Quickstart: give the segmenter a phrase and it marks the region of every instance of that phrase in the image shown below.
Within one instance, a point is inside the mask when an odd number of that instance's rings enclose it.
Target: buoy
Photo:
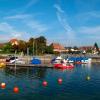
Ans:
[[[6,66],[6,64],[2,62],[1,64],[0,62],[0,66],[1,68]]]
[[[0,85],[2,89],[6,88],[6,83],[1,83]]]
[[[18,93],[19,92],[19,88],[18,87],[14,87],[13,90],[14,93]]]
[[[90,76],[87,76],[86,79],[89,80],[90,80]]]
[[[47,81],[43,81],[42,85],[43,83],[43,86],[47,86],[48,84],[48,82]]]
[[[60,84],[61,84],[63,80],[60,78],[58,80],[59,85]]]

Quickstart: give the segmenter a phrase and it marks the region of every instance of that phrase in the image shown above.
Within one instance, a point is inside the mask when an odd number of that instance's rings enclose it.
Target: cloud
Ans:
[[[33,15],[31,14],[20,14],[16,15],[18,14],[11,16],[7,16],[3,18],[7,21],[11,20],[15,22],[20,24],[21,26],[24,25],[24,30],[23,28],[21,29],[27,32],[27,30],[29,30],[28,34],[28,38],[30,35],[30,38],[33,34],[35,36],[36,34],[36,36],[40,35],[44,35],[45,33],[49,28],[47,27],[48,26],[38,20],[34,18],[36,17],[34,16],[40,15],[40,13],[38,13]],[[1,31],[4,27],[8,28],[7,31],[8,29],[10,34],[13,33],[12,35],[15,37],[19,37],[23,36],[21,35],[25,33],[17,31],[16,31],[13,26],[9,25],[7,24],[9,23],[1,23]],[[6,29],[2,30],[5,31],[5,30]]]
[[[16,15],[4,17],[4,19],[23,19],[30,18],[32,16],[29,14],[18,14],[20,15]]]
[[[67,19],[67,15],[63,9],[57,4],[53,6],[56,8],[56,13],[58,20],[63,27],[65,31],[64,38],[65,36],[67,41],[67,39],[73,41],[74,43],[75,39],[75,32],[70,25]]]
[[[37,3],[38,3],[39,0],[27,0],[29,1],[25,4],[27,5],[22,5],[14,9],[10,10],[7,14],[9,15],[10,14],[15,14],[13,13],[19,14],[17,15],[23,14],[31,7]],[[8,1],[9,1],[10,0],[8,0]]]
[[[54,6],[59,12],[64,13],[64,12],[60,7],[58,4],[55,4]]]
[[[29,1],[23,8],[23,10],[22,10],[17,13],[21,13],[21,14],[26,12],[27,10],[28,9],[39,1],[40,0],[29,0]]]
[[[40,0],[30,0],[28,4],[24,7],[24,10],[28,9],[30,7],[34,4],[35,4]]]
[[[83,26],[81,27],[77,30],[79,33],[90,35],[98,35],[99,37],[100,33],[100,26],[89,27]]]
[[[2,33],[2,32],[6,34],[6,37],[11,36],[9,37],[15,38],[19,38],[25,33],[21,32],[20,32],[16,30],[9,24],[5,22],[1,23],[0,24],[0,33]]]
[[[90,11],[88,12],[80,13],[76,15],[76,19],[78,19],[80,21],[86,22],[90,20],[93,21],[93,19],[98,19],[96,18],[100,19],[100,12],[98,11]],[[81,21],[81,19],[82,19],[82,20]]]
[[[48,29],[49,28],[45,25],[36,20],[27,20],[29,21],[25,21],[26,25],[32,29],[34,33],[35,32],[36,34],[40,34],[47,31]]]

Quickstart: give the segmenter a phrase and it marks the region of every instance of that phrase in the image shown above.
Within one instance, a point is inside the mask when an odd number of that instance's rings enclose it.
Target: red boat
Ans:
[[[75,67],[72,65],[68,65],[58,64],[54,64],[55,69],[56,68],[65,69],[70,69]]]

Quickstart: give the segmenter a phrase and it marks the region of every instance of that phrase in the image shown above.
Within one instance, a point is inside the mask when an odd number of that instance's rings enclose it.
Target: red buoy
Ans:
[[[62,83],[62,79],[60,77],[58,80],[59,85],[60,84]]]
[[[47,81],[43,81],[42,85],[43,83],[43,86],[47,86],[48,84],[48,82]]]
[[[19,88],[18,87],[14,87],[13,90],[14,93],[18,93],[19,92]]]
[[[2,89],[6,88],[6,83],[1,83],[0,85]]]

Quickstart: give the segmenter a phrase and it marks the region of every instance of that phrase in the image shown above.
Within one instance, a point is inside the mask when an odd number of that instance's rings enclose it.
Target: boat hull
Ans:
[[[54,68],[65,69],[71,69],[75,67],[72,65],[68,65],[58,64],[54,64]]]

